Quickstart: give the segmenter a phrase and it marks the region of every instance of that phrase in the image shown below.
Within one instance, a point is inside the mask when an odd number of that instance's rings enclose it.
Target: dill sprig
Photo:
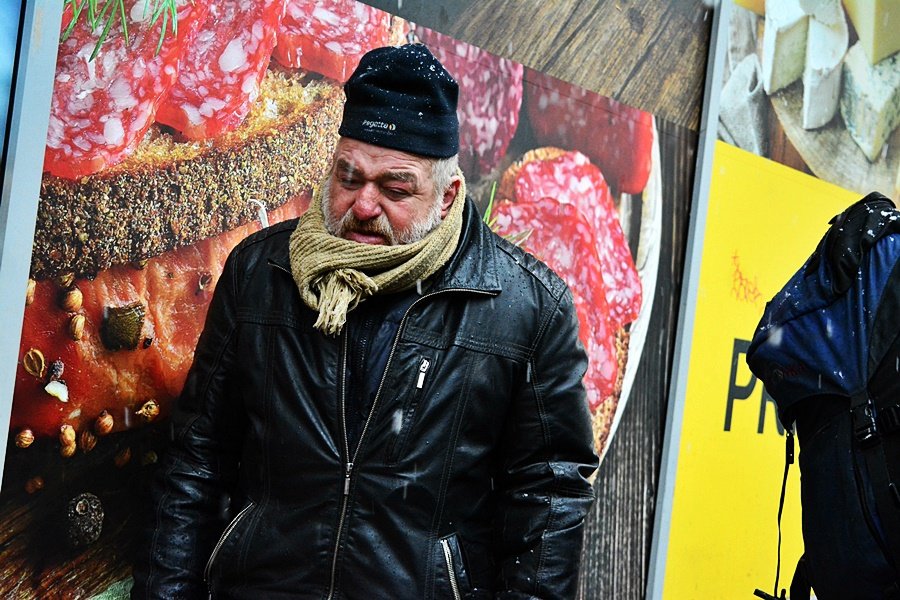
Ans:
[[[72,19],[61,35],[61,42],[67,40],[81,19],[86,18],[92,31],[102,27],[90,59],[96,58],[102,45],[106,40],[117,17],[121,21],[125,44],[129,44],[128,21],[126,13],[124,0],[64,0],[64,7],[71,6],[72,10]],[[155,52],[159,53],[167,33],[177,35],[177,9],[176,0],[144,0],[144,15],[151,14],[150,23],[151,27],[156,25],[158,21],[162,21],[159,39]]]
[[[497,217],[492,214],[496,198],[497,182],[493,181],[488,203],[482,218],[483,221],[492,231],[497,232]],[[518,246],[522,246],[529,238],[533,232],[532,228],[518,232],[509,234],[502,236],[512,244]]]

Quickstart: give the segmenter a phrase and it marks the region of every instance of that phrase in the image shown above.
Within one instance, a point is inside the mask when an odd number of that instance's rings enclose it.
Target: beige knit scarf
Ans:
[[[359,243],[334,236],[325,229],[321,192],[317,189],[307,211],[301,217],[289,241],[289,253],[292,273],[303,300],[312,309],[319,313],[314,326],[329,335],[338,335],[346,321],[347,313],[370,295],[408,290],[433,274],[447,262],[457,246],[462,228],[462,218],[465,201],[465,182],[463,178],[457,195],[448,213],[439,226],[424,238],[411,244],[388,246]]]

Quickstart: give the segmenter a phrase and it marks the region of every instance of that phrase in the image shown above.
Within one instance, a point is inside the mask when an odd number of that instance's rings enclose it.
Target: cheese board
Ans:
[[[862,195],[871,191],[879,191],[899,202],[898,192],[895,187],[900,167],[900,128],[894,131],[886,146],[875,162],[870,162],[849,135],[840,114],[836,114],[830,122],[821,128],[809,130],[802,127],[802,83],[798,81],[769,97],[774,112],[784,132],[811,171],[819,178]]]

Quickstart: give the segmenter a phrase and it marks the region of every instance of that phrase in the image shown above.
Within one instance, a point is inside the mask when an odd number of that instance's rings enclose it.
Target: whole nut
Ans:
[[[103,436],[108,434],[114,428],[114,419],[110,413],[106,410],[103,410],[96,420],[94,426],[95,433],[99,436]]]
[[[26,306],[33,304],[34,298],[36,285],[36,281],[29,277],[26,289]]]
[[[88,453],[95,447],[97,442],[97,438],[95,434],[89,430],[85,429],[80,434],[78,443],[80,448],[84,453]]]
[[[131,458],[131,451],[130,447],[125,447],[120,450],[116,453],[114,460],[116,467],[121,468],[128,464]]]
[[[134,413],[147,422],[151,421],[157,417],[160,411],[159,406],[154,400],[148,400]]]
[[[79,341],[82,339],[85,325],[85,317],[81,314],[75,314],[72,318],[69,325],[69,331],[70,335],[75,341]]]
[[[27,448],[33,443],[35,438],[32,430],[26,428],[21,430],[16,437],[16,445],[20,448]]]
[[[40,490],[44,487],[44,481],[41,476],[36,476],[29,479],[25,484],[25,491],[29,494],[33,494]]]
[[[61,294],[60,305],[62,309],[68,312],[77,312],[81,310],[83,303],[83,295],[78,287],[74,285]]]
[[[39,379],[43,379],[44,377],[46,366],[46,361],[42,352],[35,348],[31,348],[24,354],[22,361],[24,369],[31,375]]]
[[[73,427],[69,424],[65,424],[60,427],[59,438],[60,444],[64,446],[74,446],[76,443],[76,433]]]

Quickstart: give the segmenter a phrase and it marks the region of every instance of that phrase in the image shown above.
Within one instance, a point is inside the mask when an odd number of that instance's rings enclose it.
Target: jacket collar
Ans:
[[[436,291],[443,289],[467,289],[498,294],[501,288],[497,271],[496,250],[496,240],[494,235],[482,220],[472,200],[467,197],[463,217],[462,231],[456,250],[446,265],[439,273],[432,289]]]
[[[495,236],[483,222],[472,200],[466,197],[461,235],[456,249],[445,267],[438,272],[431,291],[436,291],[452,289],[463,289],[495,294],[501,291],[495,258],[496,248]],[[290,263],[288,253],[288,243],[274,245],[268,262],[290,273]],[[296,218],[291,222],[296,224]],[[290,225],[291,231],[295,225]]]

